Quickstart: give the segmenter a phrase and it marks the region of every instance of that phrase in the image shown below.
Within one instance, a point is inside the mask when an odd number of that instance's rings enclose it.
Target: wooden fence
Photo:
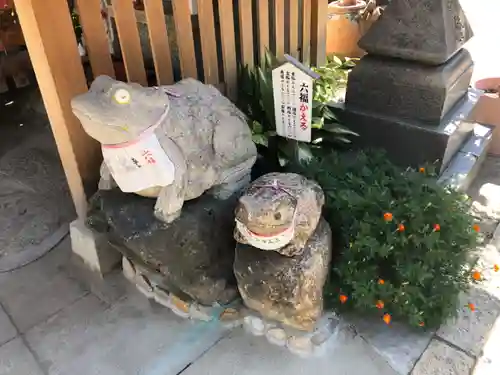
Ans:
[[[288,53],[306,62],[317,63],[324,59],[326,27],[326,0],[143,0],[143,10],[135,10],[131,0],[112,0],[104,13],[113,18],[116,27],[122,56],[128,80],[146,85],[152,81],[148,79],[144,65],[143,47],[136,23],[146,25],[153,59],[157,84],[172,84],[176,78],[193,77],[222,88],[233,99],[237,91],[237,68],[239,64],[252,66],[261,59],[266,49],[270,49],[278,56]],[[113,68],[108,46],[108,38],[102,24],[100,0],[76,0],[90,61],[94,75],[101,74],[113,75]],[[192,15],[191,5],[193,1],[197,7],[197,15]]]
[[[113,0],[106,11],[114,19],[127,80],[145,85],[152,84],[147,75],[137,23],[144,23],[147,27],[154,68],[154,84],[172,84],[176,78],[176,60],[180,77],[193,77],[218,86],[229,97],[236,98],[238,64],[254,65],[259,62],[267,47],[280,56],[286,52],[308,63],[320,64],[325,60],[327,8],[328,0],[143,0],[144,11],[135,10],[132,0]],[[98,144],[87,136],[71,111],[71,98],[87,90],[87,82],[78,49],[67,0],[15,0],[16,8],[62,161],[78,214],[85,216],[87,197],[95,189],[101,155]],[[110,51],[109,34],[104,23],[101,0],[74,0],[78,11],[93,76],[104,74],[115,77],[114,63]],[[164,8],[166,1],[170,1],[173,25],[168,24],[168,15]],[[192,1],[197,5],[197,15],[193,15],[191,9]],[[174,39],[173,47],[168,41]]]

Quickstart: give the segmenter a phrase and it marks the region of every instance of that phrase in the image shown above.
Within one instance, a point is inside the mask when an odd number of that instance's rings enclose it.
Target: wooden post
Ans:
[[[107,75],[115,78],[115,74],[109,48],[108,39],[101,13],[101,5],[100,0],[77,0],[76,4],[85,40],[91,66],[94,77],[101,75]]]
[[[269,0],[258,0],[257,11],[258,32],[259,44],[259,65],[264,61],[266,53],[270,48],[269,15]]]
[[[224,79],[226,86],[226,94],[231,100],[235,101],[237,98],[237,70],[236,51],[235,28],[233,16],[234,14],[232,4],[232,0],[219,0],[219,16],[221,33],[222,51],[222,58],[224,73]]]
[[[68,8],[67,0],[15,0],[16,8],[32,63],[47,112],[77,213],[82,218],[86,216],[87,199],[84,189],[84,184],[97,181],[101,156],[98,143],[87,136],[77,119],[71,111],[70,102],[74,96],[87,91],[87,85]]]
[[[251,0],[242,0],[238,2],[239,10],[239,16],[240,38],[241,58],[243,66],[247,66],[250,68],[254,68],[254,52],[253,29],[252,2]]]
[[[200,32],[204,75],[204,83],[208,84],[217,85],[219,81],[216,35],[215,31],[214,14],[213,0],[198,0],[198,16]]]
[[[289,7],[290,5],[289,12],[289,27],[287,31],[289,33],[290,47],[290,55],[296,58],[299,58],[299,36],[298,30],[300,26],[299,19],[299,0],[290,0]]]
[[[168,85],[173,84],[174,80],[173,73],[171,52],[168,40],[168,35],[163,4],[161,0],[145,0],[144,3],[146,16],[148,27],[151,46],[154,62],[157,81],[157,85]]]
[[[310,65],[311,39],[311,3],[307,0],[302,0],[302,39],[301,56],[302,62],[306,64],[306,65]]]
[[[311,36],[311,61],[314,66],[323,66],[326,62],[326,33],[328,9],[328,0],[311,0],[312,10],[312,18],[311,25],[312,23]]]
[[[194,3],[193,1],[189,2],[186,0],[174,0],[172,4],[176,34],[177,43],[179,51],[182,78],[198,78],[194,41],[191,17],[192,10]]]
[[[148,83],[144,63],[140,38],[137,26],[137,22],[132,2],[128,0],[117,0],[112,3],[114,12],[117,31],[128,81],[141,84],[148,87]]]
[[[279,60],[283,59],[285,51],[285,24],[284,20],[285,14],[285,5],[284,0],[274,0],[274,8],[275,38],[276,56]]]

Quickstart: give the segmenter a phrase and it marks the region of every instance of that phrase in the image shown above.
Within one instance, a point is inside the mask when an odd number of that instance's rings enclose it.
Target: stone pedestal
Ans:
[[[403,167],[411,166],[420,167],[427,163],[434,163],[439,173],[443,171],[456,153],[472,135],[476,123],[468,118],[477,101],[478,95],[477,91],[472,90],[464,97],[460,98],[459,102],[448,112],[444,118],[433,126],[427,125],[419,121],[381,115],[363,110],[347,108],[343,105],[338,106],[339,118],[343,123],[348,124],[350,129],[360,134],[355,143],[358,147],[367,148],[381,148],[386,150],[388,155],[394,163]]]
[[[70,223],[70,233],[73,256],[73,263],[87,269],[92,274],[99,278],[101,278],[115,267],[121,260],[121,254],[110,246],[104,236],[94,232],[86,226],[84,220],[78,219]]]
[[[461,47],[472,37],[472,31],[458,0],[392,0],[380,18],[358,44],[368,53],[351,72],[348,81],[345,104],[339,115],[342,121],[361,136],[356,142],[363,147],[384,148],[393,162],[402,166],[422,167],[426,164],[435,164],[439,172],[443,173],[453,160],[474,136],[476,127],[483,134],[482,127],[469,119],[469,115],[478,99],[478,92],[469,89],[473,68],[472,56]],[[491,134],[483,136],[481,152],[486,152]]]
[[[323,288],[327,277],[331,256],[331,231],[327,222],[323,218],[299,255],[291,256],[285,256],[275,251],[260,250],[254,247],[237,243],[234,270],[240,292],[247,307],[259,313],[264,317],[282,323],[287,326],[302,330],[312,330],[323,313]]]
[[[467,92],[473,71],[473,62],[469,53],[465,50],[461,50],[445,64],[436,67],[398,59],[384,58],[369,55],[361,60],[349,76],[349,82],[346,95],[346,104],[348,109],[360,109],[370,113],[423,124],[435,128],[447,114]]]
[[[234,224],[234,210],[236,203],[236,196],[226,200],[218,200],[208,195],[186,202],[180,217],[170,224],[157,220],[154,215],[155,200],[121,192],[116,189],[108,191],[100,191],[93,197],[87,220],[87,225],[106,239],[120,253],[128,260],[125,264],[132,264],[128,268],[124,266],[124,272],[127,277],[134,280],[145,294],[152,298],[155,290],[170,292],[179,298],[177,308],[187,308],[187,303],[193,301],[209,307],[215,304],[225,305],[237,298],[238,293],[232,268],[233,264],[235,243],[232,235]]]
[[[102,234],[96,233],[87,227],[84,220],[78,219],[70,223],[70,234],[72,250],[72,255],[70,265],[68,269],[71,275],[82,283],[102,300],[111,303],[119,299],[124,293],[123,283],[122,285],[115,276],[116,272],[111,272],[120,264],[122,257],[118,251],[110,246],[106,238]]]

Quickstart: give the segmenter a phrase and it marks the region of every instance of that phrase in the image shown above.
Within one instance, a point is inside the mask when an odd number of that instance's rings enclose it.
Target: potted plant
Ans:
[[[489,153],[496,156],[500,156],[500,76],[479,79],[474,86],[478,89],[484,91],[484,92],[479,98],[469,119],[479,123],[494,126],[493,138],[490,145]]]
[[[357,46],[359,40],[367,31],[372,24],[379,18],[381,11],[375,0],[338,0],[330,2],[328,9],[327,36],[327,53],[348,57],[355,58],[363,56],[365,52]]]

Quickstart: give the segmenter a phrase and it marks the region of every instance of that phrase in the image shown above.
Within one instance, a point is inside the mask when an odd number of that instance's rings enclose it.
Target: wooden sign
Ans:
[[[313,83],[319,76],[292,57],[285,55],[287,61],[279,67],[273,70],[272,77],[276,127],[277,134],[283,137],[305,142],[311,142],[312,105]]]

